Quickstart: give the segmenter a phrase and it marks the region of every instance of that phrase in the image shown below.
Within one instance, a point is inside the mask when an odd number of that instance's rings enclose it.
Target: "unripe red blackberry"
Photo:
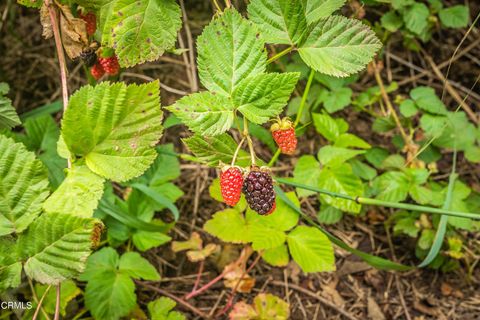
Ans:
[[[276,196],[273,187],[273,181],[268,170],[269,169],[261,169],[255,166],[252,166],[250,171],[244,181],[243,186],[243,190],[248,204],[251,209],[262,215],[270,214],[274,209]]]
[[[94,13],[90,12],[89,12],[85,14],[80,13],[80,18],[85,21],[86,25],[86,30],[88,35],[90,36],[94,34],[96,30],[96,17]]]
[[[222,170],[220,177],[220,184],[222,196],[225,203],[231,206],[235,206],[238,202],[240,200],[243,182],[243,174],[238,167],[224,166]]]
[[[114,54],[113,56],[107,57],[100,57],[99,56],[98,61],[108,75],[114,75],[118,74],[120,67],[116,56]]]
[[[297,139],[295,135],[295,130],[291,121],[287,118],[283,118],[272,125],[270,129],[273,137],[280,149],[282,153],[287,154],[292,154],[295,152],[297,145]]]
[[[105,73],[105,71],[102,66],[98,63],[96,63],[91,69],[90,71],[91,75],[96,79],[94,80],[99,80]]]

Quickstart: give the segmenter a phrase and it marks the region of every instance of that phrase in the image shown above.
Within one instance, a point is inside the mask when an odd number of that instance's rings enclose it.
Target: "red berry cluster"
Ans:
[[[89,12],[85,14],[80,13],[79,16],[81,19],[85,21],[86,25],[86,30],[88,35],[91,36],[96,32],[96,17],[94,13],[90,12]]]
[[[256,166],[252,166],[249,171],[244,174],[242,168],[230,166],[226,166],[222,168],[222,172],[220,178],[221,193],[225,203],[231,206],[236,205],[240,199],[242,191],[244,193],[248,204],[251,209],[262,215],[267,215],[272,213],[276,208],[275,198],[276,198],[275,192],[273,188],[273,181],[267,168],[260,168]]]
[[[272,125],[270,129],[273,137],[275,141],[279,147],[282,153],[291,155],[295,152],[297,145],[297,139],[295,135],[295,130],[293,126],[291,121],[287,118],[283,118]]]
[[[105,73],[109,75],[114,75],[118,74],[120,68],[117,57],[114,55],[110,57],[99,57],[97,63],[92,67],[91,72],[92,76],[97,80],[101,78]]]

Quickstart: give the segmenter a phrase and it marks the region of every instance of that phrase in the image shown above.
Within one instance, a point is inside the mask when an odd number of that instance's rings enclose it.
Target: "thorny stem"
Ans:
[[[60,70],[61,82],[63,101],[63,109],[65,113],[68,105],[68,93],[67,72],[66,61],[60,34],[59,26],[57,18],[58,16],[58,12],[57,8],[53,6],[50,0],[46,0],[45,3],[48,9],[53,32],[59,63]],[[56,302],[54,320],[58,320],[60,316],[60,293],[61,287],[60,282],[57,286],[56,295]],[[67,166],[71,169],[71,162],[68,158]]]
[[[282,57],[292,51],[292,50],[296,48],[293,46],[291,46],[276,54],[267,60],[267,64],[269,64]]]
[[[305,89],[303,93],[300,105],[294,123],[294,127],[296,127],[299,123],[301,119],[302,115],[308,96],[313,80],[315,73],[316,72],[312,69],[311,68],[310,72]],[[281,152],[279,148],[278,147],[276,151],[274,154],[268,164],[269,167],[273,166],[277,160]]]
[[[222,273],[200,288],[193,291],[184,298],[187,300],[188,300],[200,294],[208,289],[222,279],[226,273],[224,270]]]
[[[246,138],[246,136],[245,135],[239,143],[236,149],[231,162],[231,166],[234,166],[239,152]]]
[[[204,268],[204,265],[205,261],[203,260],[201,261],[200,262],[199,269],[197,275],[196,280],[193,287],[192,292],[196,290],[199,285],[201,278],[202,273]]]
[[[292,186],[303,189],[308,190],[327,195],[332,197],[344,199],[357,202],[357,203],[367,205],[381,206],[390,208],[401,209],[426,213],[439,214],[480,220],[480,214],[452,211],[439,208],[418,205],[405,203],[391,202],[357,196],[352,196],[331,191],[295,182],[281,178],[275,178],[276,181],[283,184]]]

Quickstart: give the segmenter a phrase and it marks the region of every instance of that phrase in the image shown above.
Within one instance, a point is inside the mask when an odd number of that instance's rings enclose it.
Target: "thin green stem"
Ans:
[[[246,138],[247,137],[243,137],[241,141],[239,143],[236,149],[231,162],[231,166],[234,166],[239,152]]]
[[[267,60],[267,64],[269,64],[273,62],[287,54],[292,51],[292,50],[296,48],[293,46],[291,46],[276,54]]]
[[[293,186],[299,188],[316,192],[327,195],[333,197],[340,198],[356,202],[360,204],[369,205],[380,206],[399,209],[403,209],[413,211],[436,214],[441,214],[451,216],[469,218],[473,219],[480,220],[480,214],[452,211],[443,209],[424,206],[404,203],[399,203],[355,196],[346,195],[315,187],[294,182],[293,181],[281,178],[275,178],[276,181],[280,183]]]
[[[313,80],[315,73],[316,72],[312,69],[311,68],[310,72],[304,92],[302,96],[301,102],[299,108],[297,112],[296,118],[294,123],[294,127],[296,127],[300,121],[308,96]]]
[[[244,139],[246,138],[248,145],[251,158],[251,165],[254,166],[256,165],[256,156],[254,151],[253,144],[252,140],[249,134],[248,125],[248,121],[245,116],[243,119],[244,123],[243,124],[243,133]]]
[[[313,80],[315,72],[313,69],[311,69],[304,92],[303,93],[300,105],[294,123],[294,127],[296,127],[299,123],[301,119],[307,99]],[[277,160],[281,153],[280,149],[277,148],[276,152],[274,154],[268,164],[269,167],[273,166]]]

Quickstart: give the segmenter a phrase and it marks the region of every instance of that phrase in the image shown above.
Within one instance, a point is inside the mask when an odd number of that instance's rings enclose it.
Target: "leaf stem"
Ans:
[[[276,54],[267,60],[267,64],[269,64],[282,57],[292,51],[292,50],[296,48],[293,46],[291,46]]]
[[[246,138],[246,136],[245,135],[239,143],[235,151],[231,162],[231,166],[234,166],[239,152]]]
[[[60,318],[60,311],[61,293],[61,284],[59,283],[56,288],[56,300],[55,309],[54,320],[59,320]]]
[[[249,134],[248,127],[248,121],[246,117],[243,117],[243,135],[247,140],[248,145],[250,153],[251,159],[251,165],[254,166],[256,165],[256,157],[253,146],[253,143]]]
[[[304,92],[302,96],[301,102],[299,108],[297,112],[296,118],[294,123],[294,127],[295,127],[299,124],[308,96],[313,80],[315,74],[315,70],[311,69]]]
[[[458,217],[469,218],[473,219],[480,220],[480,214],[452,211],[444,209],[405,203],[391,202],[375,199],[347,195],[334,192],[312,186],[306,185],[292,181],[287,179],[279,178],[274,178],[277,182],[299,188],[316,192],[327,195],[333,197],[340,198],[356,202],[360,204],[369,205],[380,206],[399,209],[403,209],[413,211],[436,214],[441,214]]]

